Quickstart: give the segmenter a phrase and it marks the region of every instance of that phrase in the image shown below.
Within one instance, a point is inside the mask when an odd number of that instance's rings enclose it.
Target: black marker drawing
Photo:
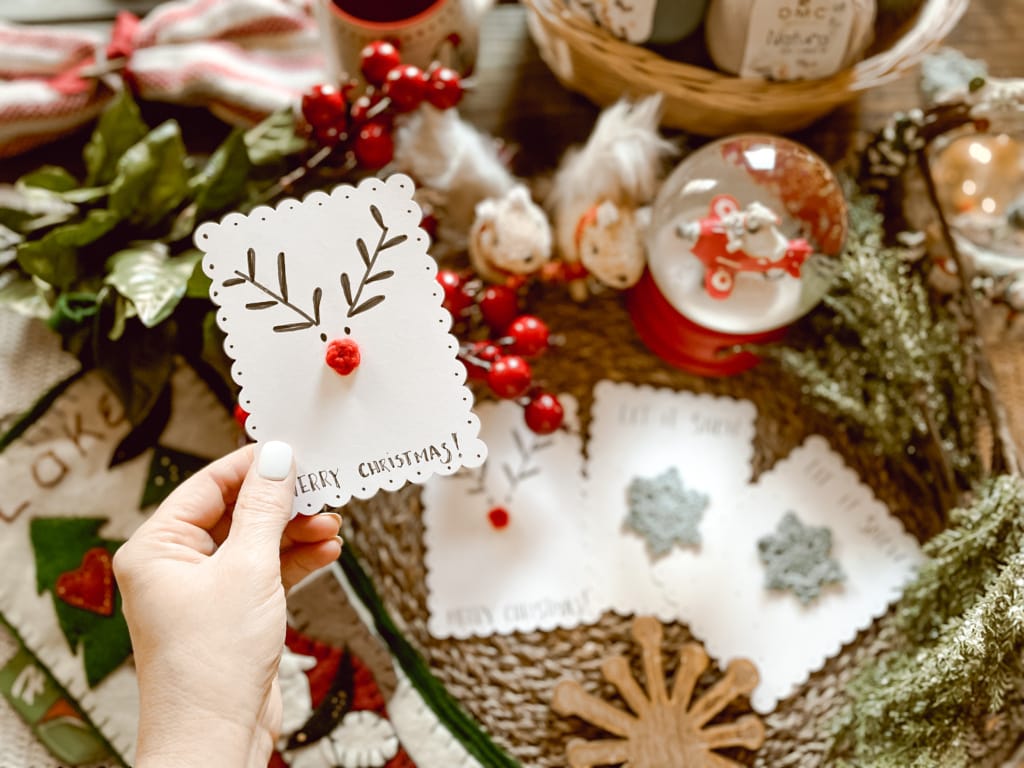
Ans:
[[[541,467],[532,464],[535,454],[553,446],[554,440],[537,437],[528,445],[518,430],[514,428],[511,433],[519,456],[519,466],[515,468],[507,461],[502,462],[501,467],[508,483],[508,488],[502,503],[511,504],[520,483],[542,473]],[[457,472],[456,476],[469,477],[474,481],[473,485],[466,491],[467,495],[484,495],[488,504],[492,506],[498,502],[487,489],[486,472],[490,462],[485,462],[478,470],[472,471],[464,467]]]
[[[366,285],[390,278],[395,274],[393,270],[383,270],[374,274],[373,270],[381,253],[404,242],[408,239],[406,235],[400,235],[386,240],[389,229],[384,223],[380,210],[374,205],[370,205],[370,212],[381,231],[377,244],[371,257],[365,242],[362,238],[357,238],[356,243],[365,269],[356,290],[353,295],[350,277],[347,272],[343,272],[340,277],[341,284],[348,307],[347,317],[351,318],[380,304],[385,300],[385,294],[374,296],[360,303]]]
[[[273,326],[273,331],[280,333],[302,330],[320,325],[320,307],[322,296],[322,290],[319,286],[314,288],[312,296],[312,314],[308,313],[290,301],[288,292],[286,257],[284,252],[278,252],[277,263],[278,293],[256,279],[256,252],[250,247],[247,251],[247,274],[238,270],[234,271],[235,277],[226,280],[221,284],[225,289],[245,283],[253,285],[272,299],[247,303],[244,308],[255,311],[263,310],[279,305],[287,307],[304,319],[300,321]]]

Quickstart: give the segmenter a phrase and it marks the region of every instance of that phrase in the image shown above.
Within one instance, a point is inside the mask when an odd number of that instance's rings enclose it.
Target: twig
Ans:
[[[925,147],[917,150],[918,165],[925,182],[930,201],[936,213],[944,241],[957,268],[961,283],[959,291],[966,324],[968,351],[974,364],[984,409],[993,432],[993,442],[991,464],[993,474],[1007,474],[1021,475],[1022,469],[1019,454],[1010,429],[1006,411],[997,391],[994,375],[979,328],[980,309],[973,288],[975,274],[974,265],[964,258],[957,246],[939,201],[938,194],[926,157]]]
[[[280,178],[273,184],[256,197],[251,203],[253,207],[267,202],[290,190],[292,186],[326,160],[331,154],[334,148],[325,146],[320,149],[302,164]],[[355,165],[355,161],[350,158],[346,164],[346,170],[351,170]]]
[[[289,300],[286,272],[285,253],[278,253],[278,277],[280,288],[279,294],[255,279],[255,251],[250,247],[247,251],[247,260],[249,268],[249,274],[234,269],[235,277],[224,281],[222,285],[228,287],[248,283],[272,298],[272,302],[250,302],[245,305],[247,309],[260,310],[275,306],[275,302],[290,309],[303,318],[304,322],[274,326],[273,331],[278,332],[285,332],[303,329],[320,325],[320,303],[323,289],[316,287],[313,292],[313,316],[307,313]]]

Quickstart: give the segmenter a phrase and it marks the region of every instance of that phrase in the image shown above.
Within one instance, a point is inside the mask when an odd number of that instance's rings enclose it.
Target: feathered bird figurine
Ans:
[[[649,221],[649,211],[645,207],[654,197],[661,179],[664,161],[678,152],[675,145],[662,137],[658,130],[662,100],[659,94],[634,103],[621,101],[603,111],[585,145],[567,153],[555,174],[546,204],[553,217],[557,251],[572,275],[584,271],[604,285],[620,290],[631,287],[640,279],[646,263],[645,231]],[[577,301],[585,298],[587,290],[585,280],[572,280],[569,291]]]
[[[537,271],[550,259],[552,243],[550,225],[544,212],[532,199],[528,190],[508,169],[502,161],[496,142],[460,118],[454,109],[441,111],[425,105],[398,130],[394,163],[396,170],[409,174],[419,183],[421,201],[429,203],[437,213],[438,223],[437,241],[442,251],[453,253],[469,250],[473,266],[482,278],[491,282],[504,282],[510,277],[525,275]]]

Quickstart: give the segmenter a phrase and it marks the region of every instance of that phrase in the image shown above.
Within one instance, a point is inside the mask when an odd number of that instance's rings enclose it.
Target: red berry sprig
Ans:
[[[478,280],[467,279],[453,270],[439,270],[437,280],[443,291],[443,305],[452,315],[456,328],[465,336],[486,333],[487,337],[464,343],[460,348],[459,357],[466,367],[468,379],[485,384],[497,397],[515,401],[524,408],[524,419],[529,429],[537,434],[549,434],[561,428],[564,421],[564,409],[556,396],[534,385],[532,368],[528,360],[543,354],[551,345],[550,333],[546,324],[537,316],[520,313],[519,297],[516,290],[506,285],[484,285]]]
[[[414,111],[426,101],[438,109],[448,109],[457,105],[463,94],[463,84],[457,72],[446,67],[436,66],[426,72],[413,65],[403,63],[398,48],[389,41],[374,41],[362,49],[360,70],[367,84],[362,93],[354,94],[357,85],[354,81],[341,89],[325,83],[315,86],[302,97],[302,114],[316,143],[328,150],[330,155],[342,154],[367,170],[376,170],[388,164],[394,157],[393,124],[396,115]]]

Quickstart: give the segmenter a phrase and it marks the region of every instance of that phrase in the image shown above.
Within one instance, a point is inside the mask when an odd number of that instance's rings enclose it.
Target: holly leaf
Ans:
[[[127,417],[133,425],[140,425],[152,409],[170,378],[173,366],[173,348],[177,329],[172,321],[166,321],[152,328],[147,328],[138,322],[128,321],[121,339],[115,342],[109,340],[106,334],[98,329],[91,334],[93,360],[103,376],[105,382],[118,397],[125,409]]]
[[[107,520],[95,518],[74,518],[53,517],[33,519],[30,524],[30,540],[35,556],[37,587],[39,594],[50,592],[60,627],[73,653],[81,647],[89,687],[95,686],[121,665],[131,653],[130,639],[122,611],[120,595],[115,588],[113,615],[105,616],[68,604],[56,596],[56,584],[61,575],[79,569],[86,552],[94,548],[104,548],[113,555],[122,542],[102,538],[98,533]]]
[[[95,209],[88,212],[84,218],[55,227],[40,238],[20,243],[17,247],[17,261],[24,271],[62,290],[68,289],[78,278],[77,249],[94,242],[109,232],[117,224],[119,217],[111,210]]]
[[[117,163],[117,175],[111,186],[108,207],[120,216],[138,224],[147,225],[155,224],[184,200],[190,190],[186,166],[187,154],[178,123],[167,120],[127,150]]]
[[[199,250],[191,250],[175,257],[169,257],[167,244],[149,241],[118,252],[111,256],[107,264],[108,274],[104,282],[114,287],[118,292],[132,303],[143,326],[153,327],[169,317],[183,297],[196,266],[202,255]]]
[[[250,162],[243,131],[235,129],[213,154],[202,169],[189,183],[195,199],[197,217],[207,213],[221,210],[236,203],[243,195],[251,170]]]
[[[0,289],[0,308],[8,309],[22,316],[46,320],[51,315],[51,309],[46,300],[43,292],[32,279],[21,279],[12,281]]]
[[[87,169],[86,186],[107,184],[116,177],[118,164],[125,152],[144,138],[148,131],[148,126],[143,122],[139,110],[128,89],[123,89],[109,104],[101,115],[94,131],[83,152],[83,158]]]
[[[290,108],[271,114],[257,125],[245,132],[243,139],[247,150],[249,161],[256,166],[270,165],[303,150],[307,144],[306,140],[296,133],[296,117]]]
[[[212,281],[202,269],[201,260],[197,260],[186,286],[185,294],[186,298],[194,298],[209,299]]]
[[[18,179],[16,183],[17,187],[24,188],[28,187],[37,188],[59,193],[66,193],[78,187],[78,181],[63,167],[51,165],[44,165]]]

